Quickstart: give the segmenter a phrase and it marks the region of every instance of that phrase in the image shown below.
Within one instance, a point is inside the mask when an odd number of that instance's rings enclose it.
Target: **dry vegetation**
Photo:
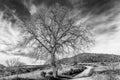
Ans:
[[[87,77],[83,77],[71,79],[68,80],[120,80],[120,76],[119,78],[120,74],[120,68],[118,67],[120,67],[118,63],[115,64],[114,62],[113,64],[109,64],[106,66],[101,66],[103,65],[96,67],[94,67],[94,71],[93,69],[92,75],[86,76]],[[18,77],[24,78],[23,80],[25,79],[26,80],[29,79],[30,80],[34,79],[38,80],[42,80],[40,78],[42,77],[40,75],[42,71],[40,70],[36,70],[38,71],[34,71],[29,73],[20,74]],[[13,76],[6,77],[7,80],[10,80],[10,78],[16,78],[17,76],[17,75],[13,75]],[[50,70],[44,70],[45,72],[49,72],[52,70],[48,69]],[[71,74],[73,73],[67,75],[71,76],[69,75],[73,76]],[[26,78],[28,79],[26,79],[25,78]]]

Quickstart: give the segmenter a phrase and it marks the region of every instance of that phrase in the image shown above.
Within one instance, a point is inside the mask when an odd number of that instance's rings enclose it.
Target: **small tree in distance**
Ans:
[[[19,71],[19,67],[26,65],[25,63],[19,61],[19,58],[12,58],[14,59],[10,59],[6,60],[6,64],[9,69],[15,68],[13,69],[17,75],[18,78]],[[14,74],[12,72],[11,70],[11,74]]]
[[[16,46],[27,47],[31,48],[31,52],[28,55],[35,58],[40,59],[46,59],[46,57],[50,56],[51,63],[53,70],[53,74],[55,78],[57,76],[56,55],[63,54],[69,54],[73,52],[74,51],[80,51],[84,49],[82,48],[87,48],[93,41],[91,38],[91,33],[89,28],[85,23],[81,23],[77,25],[76,26],[77,17],[79,16],[72,16],[72,11],[66,7],[65,6],[61,6],[57,4],[49,8],[44,7],[40,8],[38,12],[36,14],[32,15],[30,19],[26,21],[23,21],[19,19],[18,20],[16,23],[20,28],[21,32],[24,36],[23,35],[23,40],[19,42],[20,43]]]
[[[12,58],[14,59],[10,59],[6,60],[6,63],[7,67],[12,67],[23,66],[26,64],[24,63],[19,61],[19,58]]]

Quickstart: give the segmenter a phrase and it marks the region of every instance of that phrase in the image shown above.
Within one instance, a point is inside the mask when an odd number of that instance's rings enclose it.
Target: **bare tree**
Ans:
[[[29,56],[34,57],[35,55],[35,58],[40,59],[44,59],[49,56],[51,61],[51,64],[53,69],[54,77],[57,76],[56,59],[56,55],[62,54],[64,54],[62,55],[71,53],[74,51],[78,51],[78,52],[84,49],[85,48],[89,47],[89,46],[93,41],[90,36],[91,36],[91,33],[89,28],[86,24],[85,22],[77,24],[76,23],[78,16],[72,16],[72,10],[67,8],[68,7],[61,6],[57,4],[49,8],[43,8],[43,7],[39,9],[39,10],[36,14],[32,15],[30,19],[26,21],[25,21],[18,19],[19,20],[15,23],[20,27],[21,32],[24,36],[23,35],[23,40],[19,42],[18,46],[23,48],[28,47],[32,49],[33,50],[29,53],[32,54]]]
[[[19,58],[15,58],[7,60],[6,61],[7,67],[16,67],[25,65],[25,63],[19,61]]]
[[[19,67],[26,65],[24,62],[20,62],[19,59],[20,58],[14,58],[12,59],[6,60],[7,67],[8,67],[12,70],[13,67],[15,69],[13,69],[17,75],[18,78],[19,71]],[[12,71],[11,74],[13,74]]]

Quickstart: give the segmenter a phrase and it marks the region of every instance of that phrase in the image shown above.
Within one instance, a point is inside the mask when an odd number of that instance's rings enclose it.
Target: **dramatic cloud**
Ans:
[[[115,6],[115,1],[117,0],[83,0],[78,3],[80,4],[79,7],[82,8],[84,14],[85,12],[86,14],[89,13],[96,15],[98,15],[108,11]]]
[[[66,0],[33,0],[33,3],[36,5],[44,4],[48,6],[49,7],[57,3],[58,3],[64,6],[71,7],[73,6],[71,2],[72,1]]]
[[[83,20],[88,19],[87,22],[90,26],[91,27],[91,31],[93,32],[95,36],[94,36],[96,41],[96,45],[92,48],[91,47],[91,52],[106,53],[118,53],[120,50],[119,51],[120,43],[120,36],[119,38],[120,30],[120,7],[119,5],[120,1],[118,0],[28,0],[0,0],[0,11],[4,11],[4,12],[8,10],[9,9],[12,11],[14,11],[16,15],[22,19],[26,20],[26,18],[29,18],[32,14],[36,12],[36,8],[39,7],[40,7],[41,4],[45,4],[48,8],[56,3],[58,3],[62,5],[62,6],[66,6],[71,9],[75,11],[74,13],[80,15],[80,18],[83,18]],[[13,29],[13,25],[11,23],[7,22],[0,18],[0,45],[1,43],[0,49],[2,49],[6,48],[5,44],[4,43],[11,45],[12,42],[13,46],[19,38],[19,31],[15,29]],[[16,56],[20,56],[22,55],[22,57],[27,55],[22,54],[19,54]],[[79,24],[79,20],[77,23]],[[87,15],[87,19],[86,17]],[[2,53],[1,55],[3,55]]]
[[[13,11],[14,10],[17,16],[21,18],[21,19],[25,19],[29,17],[30,15],[29,11],[26,6],[25,6],[23,2],[25,0],[21,1],[23,0],[0,0],[0,6],[3,6],[0,8],[3,12],[4,11],[9,9]]]

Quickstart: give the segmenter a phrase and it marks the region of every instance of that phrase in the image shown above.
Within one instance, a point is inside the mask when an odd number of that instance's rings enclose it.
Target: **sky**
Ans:
[[[117,0],[114,0],[114,3],[113,0],[83,0],[87,2],[86,5],[84,5],[82,6],[86,8],[83,8],[80,15],[84,18],[82,19],[86,19],[86,14],[89,19],[88,23],[90,24],[91,30],[94,33],[95,45],[93,46],[87,51],[85,52],[94,53],[112,54],[120,55],[120,36],[120,6],[117,4],[119,4]],[[7,49],[15,45],[20,38],[19,34],[21,33],[15,28],[13,28],[14,25],[10,22],[7,21],[3,19],[3,14],[1,11],[0,16],[0,52],[0,58],[1,64],[5,64],[5,60],[11,59],[14,58],[20,58],[20,61],[24,62],[28,64],[41,64],[45,62],[43,61],[39,61],[35,62],[35,59],[33,59],[26,57],[9,54],[6,54],[3,50]],[[35,4],[31,4],[29,1],[29,5],[24,2],[24,5],[26,5],[26,8],[24,9],[28,9],[30,13],[30,14],[34,14],[36,11],[36,7],[39,5],[36,3],[42,3],[40,2],[36,2],[39,0],[35,0],[37,1],[33,3]],[[46,0],[40,0],[42,1],[48,5],[51,5],[51,3]],[[71,6],[67,4],[66,4],[62,4],[64,5]],[[23,14],[21,11],[19,15]],[[75,2],[71,3],[73,4],[77,3]],[[26,10],[27,15],[29,14]],[[76,9],[79,11],[79,8]],[[96,6],[92,6],[95,5],[96,3]],[[63,3],[61,2],[60,2],[61,4]],[[54,0],[52,1],[55,2]],[[77,7],[79,6],[74,6]],[[81,6],[80,9],[81,11]],[[19,13],[19,8],[18,11]],[[6,45],[7,42],[7,47]],[[57,1],[59,0],[55,0]],[[76,1],[78,0],[74,0]],[[45,1],[47,2],[44,2]]]

